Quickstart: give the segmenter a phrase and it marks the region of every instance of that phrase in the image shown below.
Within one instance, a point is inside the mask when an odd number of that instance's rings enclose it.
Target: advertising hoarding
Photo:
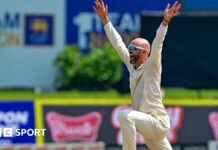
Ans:
[[[39,0],[36,1],[32,0],[20,0],[18,3],[13,0],[8,0],[3,2],[0,7],[0,57],[1,55],[0,64],[0,75],[1,73],[0,82],[0,87],[6,88],[10,87],[17,88],[39,88],[47,90],[53,89],[54,80],[56,76],[56,69],[54,64],[54,60],[58,52],[64,49],[65,33],[64,31],[65,27],[65,1],[61,0],[53,0],[51,5],[49,1]]]
[[[89,141],[94,142],[99,141],[103,141],[107,144],[122,145],[122,136],[118,119],[118,114],[120,110],[127,109],[132,109],[129,106],[130,102],[125,103],[129,105],[124,105],[123,100],[119,103],[105,99],[102,99],[100,103],[99,103],[94,100],[80,100],[64,100],[46,101],[42,100],[37,102],[39,106],[41,106],[42,113],[41,115],[43,122],[42,128],[46,128],[48,131],[46,135],[39,141],[47,143],[52,142],[67,142],[80,141],[85,142]],[[216,121],[217,115],[217,108],[218,104],[214,106],[203,106],[198,104],[194,105],[191,103],[184,100],[184,104],[190,104],[188,105],[179,105],[170,100],[163,100],[167,105],[166,110],[170,117],[171,128],[167,136],[167,137],[171,144],[175,145],[182,144],[184,145],[189,144],[207,144],[208,140],[216,140],[217,136],[216,126],[218,122]],[[141,145],[145,143],[141,135],[137,134],[137,144]]]
[[[87,51],[91,48],[99,47],[108,40],[107,39],[103,31],[103,27],[100,21],[95,13],[93,9],[93,5],[94,1],[81,0],[79,1],[67,0],[67,17],[66,40],[67,44],[77,44],[82,51]],[[108,5],[109,9],[109,16],[111,21],[122,36],[125,43],[129,43],[132,39],[139,36],[140,24],[140,12],[145,11],[163,11],[167,3],[172,3],[176,0],[168,0],[164,1],[160,0],[153,1],[137,0],[137,2],[130,0],[121,1],[119,0],[105,0],[104,2]]]
[[[14,131],[17,129],[33,129],[36,127],[35,126],[34,105],[32,101],[21,101],[23,100],[17,101],[11,101],[7,100],[9,101],[0,101],[0,128],[2,129],[1,131],[6,128],[10,128]],[[33,136],[24,135],[22,136],[15,136],[15,133],[12,133],[12,137],[5,137],[3,136],[3,132],[1,132],[0,139],[0,144],[5,144],[5,145],[18,143],[35,143],[35,137]]]

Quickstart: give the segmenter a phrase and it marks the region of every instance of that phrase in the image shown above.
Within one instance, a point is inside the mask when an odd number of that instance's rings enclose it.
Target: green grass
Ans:
[[[0,91],[0,100],[5,99],[28,99],[45,98],[125,98],[129,97],[129,94],[125,94],[125,95],[120,94],[114,90],[104,91],[95,91],[85,92],[73,90],[74,91],[68,91],[50,92],[46,92],[36,93],[32,91]]]
[[[16,90],[0,90],[0,100],[11,99],[15,99],[13,100],[20,99],[28,99],[47,98],[130,98],[130,94],[121,94],[114,90],[104,91],[97,91],[83,92],[74,90],[70,91],[49,92],[39,92],[37,93],[32,91]],[[164,98],[173,99],[208,99],[206,98],[218,99],[218,90],[194,90],[178,88],[168,88],[163,90],[164,92]]]
[[[187,89],[179,88],[168,88],[164,90],[165,96],[163,97],[168,98],[175,98],[182,99],[186,98],[193,99],[218,99],[218,89],[216,90],[211,90],[209,89],[205,90],[207,89],[201,90]]]

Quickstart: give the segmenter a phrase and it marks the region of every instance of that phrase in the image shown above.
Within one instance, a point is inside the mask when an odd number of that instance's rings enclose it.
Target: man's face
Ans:
[[[130,63],[132,64],[136,64],[136,62],[140,59],[141,55],[141,54],[144,49],[133,44],[130,44],[128,47],[128,51],[130,55]]]

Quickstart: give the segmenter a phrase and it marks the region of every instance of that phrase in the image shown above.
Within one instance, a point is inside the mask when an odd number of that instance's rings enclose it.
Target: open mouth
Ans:
[[[135,59],[135,57],[134,56],[130,56],[130,61],[136,60]]]
[[[130,56],[130,62],[131,64],[135,64],[136,61],[135,56]]]

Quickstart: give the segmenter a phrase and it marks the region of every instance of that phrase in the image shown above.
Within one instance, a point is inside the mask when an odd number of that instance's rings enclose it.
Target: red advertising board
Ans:
[[[54,143],[76,142],[74,141],[91,142],[102,141],[110,145],[122,145],[122,136],[118,119],[118,114],[120,110],[127,109],[132,109],[129,105],[114,104],[114,105],[105,103],[97,104],[84,104],[74,103],[73,100],[61,104],[54,102],[50,102],[46,104],[46,102],[41,104],[43,128],[47,128],[47,134],[43,138],[42,142],[47,143],[56,142]],[[171,128],[167,136],[168,140],[174,145],[179,144],[206,144],[210,140],[218,140],[218,134],[217,130],[218,124],[218,106],[196,106],[178,105],[172,106],[166,106],[166,110],[170,118]],[[142,136],[138,134],[137,137],[137,142],[139,145],[144,143]]]

